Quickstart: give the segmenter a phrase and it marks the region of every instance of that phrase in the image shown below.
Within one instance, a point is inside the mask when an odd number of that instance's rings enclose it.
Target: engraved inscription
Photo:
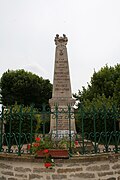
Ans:
[[[69,118],[67,114],[63,111],[61,111],[63,107],[64,108],[67,110],[68,110],[68,104],[74,105],[74,101],[75,102],[72,98],[71,88],[69,71],[69,67],[67,54],[67,50],[66,46],[68,41],[67,37],[63,33],[63,37],[61,37],[57,34],[55,38],[56,49],[55,56],[55,60],[54,77],[53,86],[52,99],[49,100],[51,108],[52,109],[54,110],[55,106],[53,106],[57,103],[59,106],[61,113],[58,112],[58,118],[56,119],[51,117],[50,124],[51,122],[50,131],[51,132],[56,134],[56,126],[57,128],[57,132],[58,132],[63,135],[63,134],[67,133],[68,135],[69,123]],[[75,127],[75,122],[73,118],[71,126],[71,132],[76,132]]]
[[[67,86],[67,84],[59,84],[54,85],[57,87],[61,87],[61,86],[62,85],[62,87],[68,87]]]

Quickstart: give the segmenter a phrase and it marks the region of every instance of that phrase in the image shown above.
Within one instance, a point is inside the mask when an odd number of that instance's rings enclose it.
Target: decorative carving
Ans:
[[[57,33],[56,36],[54,40],[56,45],[63,44],[63,45],[67,45],[68,39],[64,33],[63,36],[64,37],[59,37],[59,35]]]
[[[60,56],[63,55],[63,51],[65,50],[61,49],[60,50],[60,54],[59,52]]]

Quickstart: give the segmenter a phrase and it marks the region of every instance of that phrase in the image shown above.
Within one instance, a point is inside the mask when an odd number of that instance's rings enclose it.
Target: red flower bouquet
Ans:
[[[32,145],[32,150],[33,152],[36,156],[39,155],[40,152],[42,151],[43,156],[45,160],[44,166],[47,168],[52,168],[54,165],[54,161],[48,149],[54,149],[54,145],[49,138],[41,139],[40,137],[36,137],[35,140],[35,141]]]

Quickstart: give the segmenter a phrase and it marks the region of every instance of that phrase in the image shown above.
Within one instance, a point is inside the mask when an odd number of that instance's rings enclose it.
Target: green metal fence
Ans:
[[[15,153],[19,155],[23,153],[27,153],[32,154],[32,149],[29,149],[28,146],[33,144],[35,137],[39,136],[44,139],[47,135],[55,143],[57,148],[58,141],[55,141],[58,137],[60,142],[60,136],[57,129],[57,121],[59,113],[66,113],[66,117],[68,118],[69,128],[68,132],[65,136],[61,137],[62,140],[66,139],[70,153],[75,154],[75,153],[83,155],[84,154],[108,153],[111,152],[120,153],[120,131],[119,127],[120,117],[120,112],[119,108],[114,105],[110,108],[108,108],[104,105],[98,109],[94,106],[90,109],[86,109],[82,104],[78,109],[75,109],[74,114],[71,106],[68,106],[67,110],[65,109],[59,110],[59,107],[55,106],[54,111],[52,109],[52,112],[48,106],[43,105],[39,109],[35,109],[33,106],[29,107],[18,106],[17,108],[13,107],[12,106],[8,108],[2,107],[2,110],[0,114],[0,153]],[[50,119],[51,113],[56,120],[56,133],[53,140],[53,135],[49,134],[50,123]],[[71,126],[71,122],[75,117],[76,123],[76,133],[72,134]]]

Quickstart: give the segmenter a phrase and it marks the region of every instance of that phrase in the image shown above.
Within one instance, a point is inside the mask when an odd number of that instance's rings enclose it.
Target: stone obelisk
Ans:
[[[60,113],[58,113],[57,119],[51,115],[50,124],[50,133],[56,133],[56,129],[60,135],[63,134],[63,135],[69,133],[69,127],[72,133],[74,133],[76,132],[75,124],[75,120],[76,119],[72,118],[69,120],[68,115],[63,112],[68,110],[68,106],[69,104],[72,109],[71,108],[72,115],[71,117],[75,116],[74,115],[74,111],[73,106],[75,102],[76,101],[72,98],[71,87],[69,69],[68,57],[67,52],[67,47],[66,47],[68,40],[68,38],[63,33],[63,37],[59,37],[59,35],[56,35],[55,40],[56,49],[55,54],[54,76],[53,82],[53,86],[52,97],[49,101],[52,112],[55,108],[55,105],[58,105],[58,112],[62,109],[64,110]]]

